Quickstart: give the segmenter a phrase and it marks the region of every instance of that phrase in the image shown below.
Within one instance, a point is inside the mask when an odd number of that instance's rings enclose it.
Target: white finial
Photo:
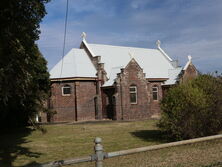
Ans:
[[[191,55],[188,55],[188,59],[190,63],[192,59]]]
[[[84,32],[82,32],[81,36],[83,40],[86,40],[86,33]]]
[[[160,40],[157,40],[156,44],[158,48],[160,48],[161,42]]]
[[[129,53],[130,59],[134,58],[133,54],[129,52],[128,55]]]

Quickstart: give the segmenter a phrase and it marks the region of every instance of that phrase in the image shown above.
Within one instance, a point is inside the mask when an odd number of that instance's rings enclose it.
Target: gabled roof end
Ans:
[[[156,44],[158,49],[168,60],[169,61],[173,61],[166,53],[160,46],[161,45],[161,41],[159,40],[157,40]]]
[[[186,70],[188,67],[192,62],[192,56],[190,55],[188,55],[188,61],[184,67],[183,70]]]
[[[87,36],[85,32],[82,32],[81,36],[82,38],[82,43],[84,43],[84,44],[93,57],[97,56],[92,52],[92,51],[89,46],[86,40],[86,36]]]

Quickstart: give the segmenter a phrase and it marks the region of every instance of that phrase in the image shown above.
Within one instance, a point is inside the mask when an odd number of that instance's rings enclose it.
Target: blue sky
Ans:
[[[113,45],[130,46],[148,48],[156,48],[156,41],[161,40],[161,46],[170,57],[179,60],[180,65],[184,65],[187,60],[187,55],[193,56],[193,62],[200,72],[212,72],[216,70],[222,72],[222,0],[69,0],[69,8],[67,30],[66,47],[65,54],[72,48],[78,48],[81,41],[81,34],[83,31],[87,33],[87,41],[90,43],[109,44]],[[48,62],[48,68],[50,69],[62,58],[62,52],[64,29],[66,0],[53,0],[46,5],[46,9],[48,13],[43,20],[40,26],[41,34],[38,43],[40,50]]]

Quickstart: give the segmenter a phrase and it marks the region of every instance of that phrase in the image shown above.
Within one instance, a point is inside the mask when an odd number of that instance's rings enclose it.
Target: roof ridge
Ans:
[[[89,50],[90,54],[94,57],[96,56],[92,50],[89,46],[89,44],[84,38],[82,41],[85,45],[88,50]]]
[[[130,48],[140,49],[144,49],[147,50],[145,49],[152,50],[159,50],[155,48],[146,48],[138,47],[124,46],[113,45],[105,44],[99,44],[91,43],[87,43],[90,45],[100,45],[113,47],[117,47]]]
[[[186,70],[188,67],[192,62],[192,58],[189,54],[188,56],[188,60],[185,66],[184,66],[183,70]]]
[[[119,66],[111,67],[111,69],[115,69],[124,68],[123,64],[122,66]]]

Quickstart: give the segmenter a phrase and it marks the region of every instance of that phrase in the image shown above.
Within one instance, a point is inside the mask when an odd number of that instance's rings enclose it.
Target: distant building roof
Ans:
[[[72,49],[64,56],[63,60],[60,60],[50,71],[50,78],[60,78],[79,77],[96,77],[96,74],[97,72],[95,68],[90,59],[86,53],[83,49]]]

